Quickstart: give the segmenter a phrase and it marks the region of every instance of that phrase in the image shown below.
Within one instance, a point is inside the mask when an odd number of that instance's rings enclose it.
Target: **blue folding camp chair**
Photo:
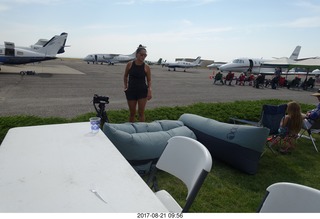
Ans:
[[[278,135],[278,130],[282,119],[285,115],[287,107],[287,104],[275,105],[270,105],[266,104],[262,106],[262,109],[260,119],[258,122],[241,119],[234,118],[230,118],[230,120],[234,123],[241,123],[253,125],[253,126],[264,127],[268,128],[270,130],[269,133],[270,137],[266,140],[266,144],[269,149],[274,153],[275,153],[270,144],[269,143],[273,136]]]

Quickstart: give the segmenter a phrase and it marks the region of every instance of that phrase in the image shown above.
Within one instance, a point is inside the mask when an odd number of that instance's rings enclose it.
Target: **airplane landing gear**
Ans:
[[[35,71],[20,71],[20,74],[23,75],[35,75]]]

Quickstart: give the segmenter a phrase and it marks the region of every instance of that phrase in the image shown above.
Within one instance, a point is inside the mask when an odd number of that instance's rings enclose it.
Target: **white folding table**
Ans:
[[[156,197],[153,192],[135,171],[100,129],[97,134],[91,134],[89,121],[83,123],[74,123],[13,128],[9,130],[0,147],[0,212],[44,212],[48,213],[55,212],[89,212],[93,213],[100,212],[119,212],[124,213],[129,212],[133,213],[140,212],[167,212],[166,208]]]

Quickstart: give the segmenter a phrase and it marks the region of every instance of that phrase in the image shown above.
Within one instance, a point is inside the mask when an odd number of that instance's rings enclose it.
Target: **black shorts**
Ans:
[[[148,91],[147,87],[146,89],[134,90],[126,90],[125,92],[127,100],[136,100],[140,99],[147,98]]]

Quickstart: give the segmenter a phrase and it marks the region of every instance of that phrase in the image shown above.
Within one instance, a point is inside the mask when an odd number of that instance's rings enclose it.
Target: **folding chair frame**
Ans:
[[[262,106],[261,116],[260,117],[260,121],[258,122],[251,121],[247,120],[234,118],[230,118],[229,120],[234,122],[234,123],[238,122],[260,127],[265,127],[269,129],[270,131],[269,135],[273,136],[278,135],[278,130],[281,120],[285,115],[287,107],[287,104],[275,105],[270,105],[266,104]],[[269,137],[266,142],[266,146],[271,150],[273,154],[277,154],[275,152],[269,144],[270,137]],[[270,113],[266,113],[269,109]],[[273,116],[277,118],[270,118]],[[260,155],[263,156],[264,152]]]

